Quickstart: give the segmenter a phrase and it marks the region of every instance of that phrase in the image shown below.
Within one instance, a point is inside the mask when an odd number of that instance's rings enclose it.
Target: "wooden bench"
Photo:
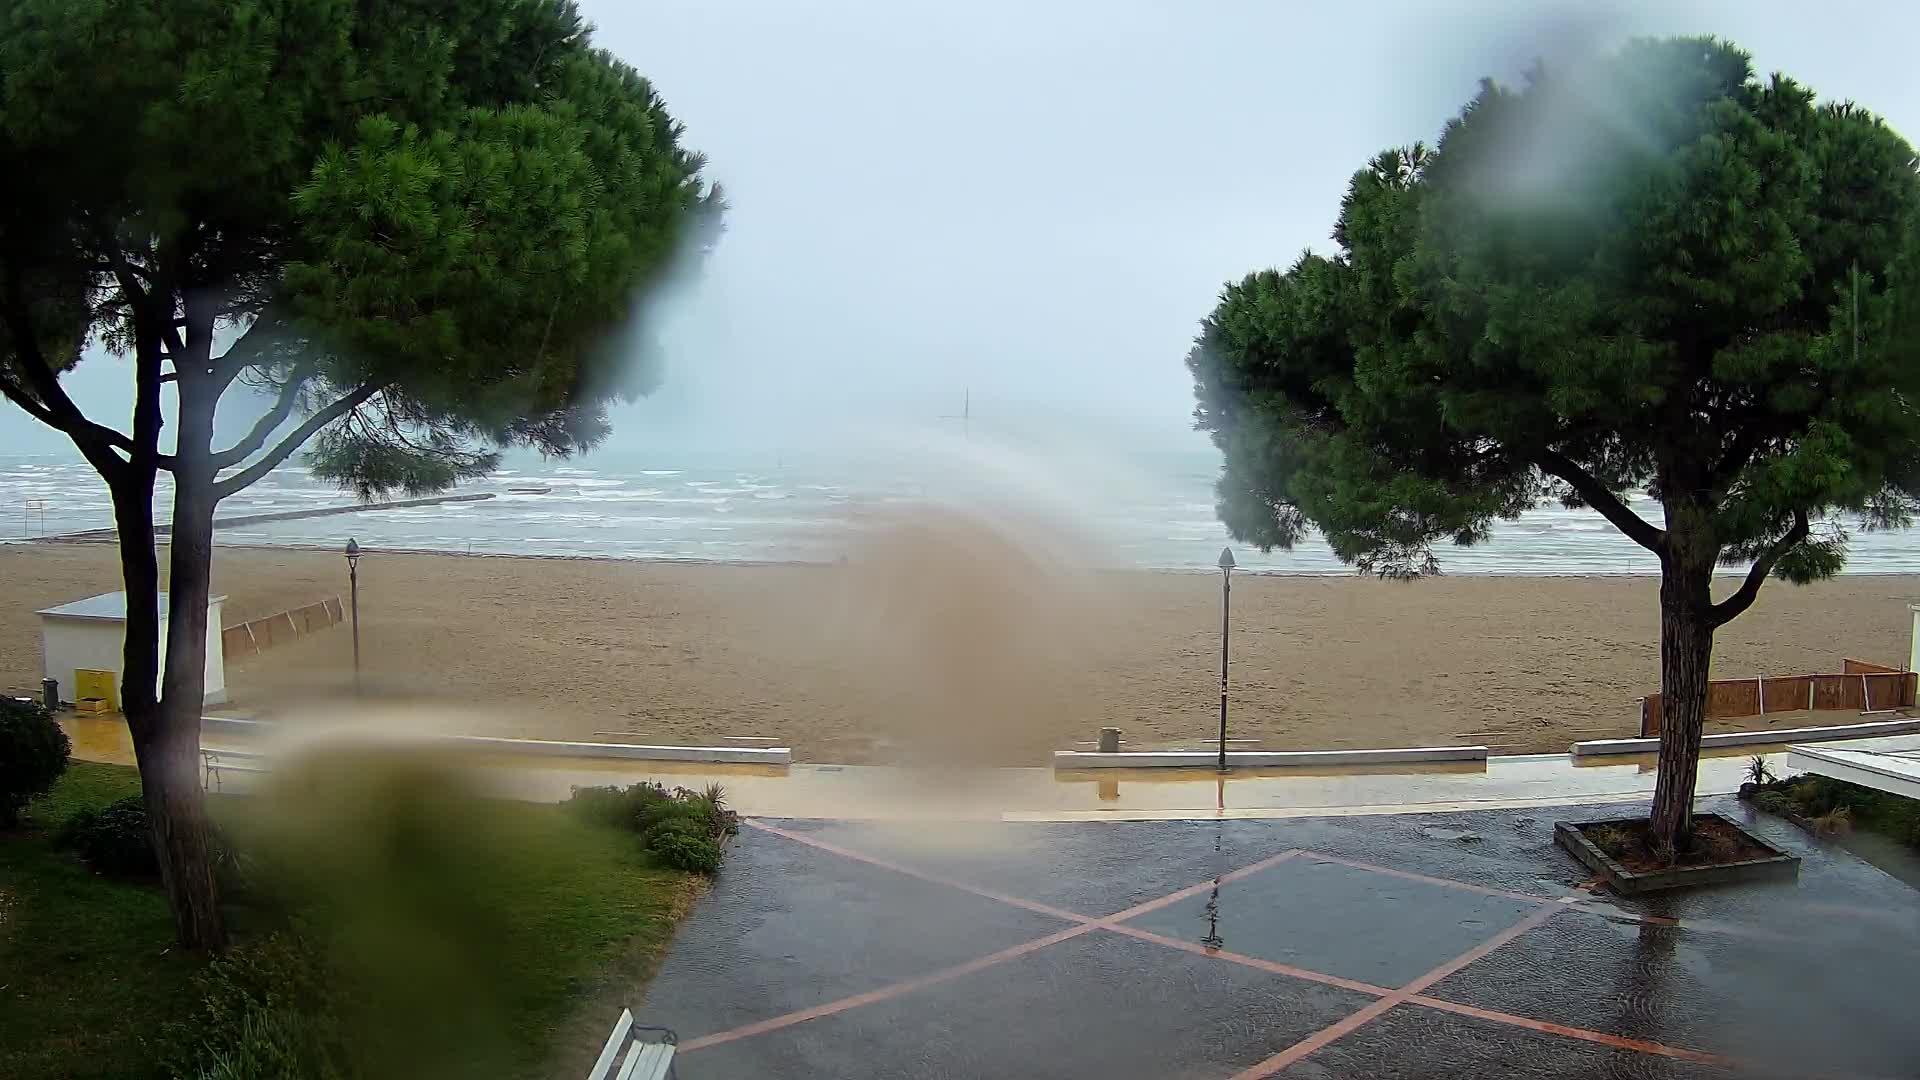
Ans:
[[[202,748],[201,753],[204,771],[203,787],[218,791],[222,788],[221,779],[222,774],[231,772],[262,773],[269,771],[265,763],[265,755],[255,752]]]
[[[674,1075],[672,1062],[676,1048],[677,1038],[671,1029],[635,1026],[631,1010],[624,1009],[586,1080],[666,1080]],[[643,1033],[658,1036],[657,1041],[648,1041],[642,1038]]]

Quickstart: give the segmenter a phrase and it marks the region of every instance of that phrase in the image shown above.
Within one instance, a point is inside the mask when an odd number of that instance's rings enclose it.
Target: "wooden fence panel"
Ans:
[[[245,623],[222,630],[222,642],[223,654],[227,657],[254,655],[257,651],[252,638]]]
[[[1752,717],[1760,715],[1760,685],[1758,680],[1716,680],[1709,683],[1705,713],[1708,718]]]
[[[1863,684],[1862,690],[1867,711],[1895,709],[1913,704],[1911,693],[1914,675],[1902,672],[1886,672],[1882,673],[1862,673],[1859,677]]]
[[[1848,672],[1732,680],[1715,680],[1709,683],[1705,712],[1708,719],[1754,717],[1772,713],[1809,710],[1834,711],[1875,711],[1914,706],[1920,697],[1920,674],[1849,659],[1842,661]],[[1641,737],[1658,737],[1665,714],[1660,693],[1641,698]]]
[[[1861,677],[1841,674],[1814,675],[1814,709],[1819,710],[1861,710],[1864,706]]]
[[[1802,676],[1770,677],[1760,680],[1765,709],[1769,712],[1797,711],[1811,709],[1813,701],[1813,676]]]
[[[229,655],[252,655],[315,631],[327,629],[340,623],[342,609],[338,596],[222,629],[223,643]]]

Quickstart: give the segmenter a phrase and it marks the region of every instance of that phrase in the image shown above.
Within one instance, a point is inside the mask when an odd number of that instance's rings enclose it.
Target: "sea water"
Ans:
[[[492,493],[492,499],[222,527],[216,537],[223,544],[339,547],[352,535],[363,547],[489,554],[744,562],[833,561],[843,556],[861,522],[925,502],[1011,501],[1042,509],[1071,524],[1085,537],[1088,562],[1119,567],[1210,569],[1225,545],[1244,569],[1307,574],[1352,573],[1315,537],[1292,550],[1263,553],[1232,540],[1214,514],[1213,490],[1220,458],[1207,446],[1104,451],[1095,457],[1025,452],[967,443],[926,452],[799,453],[779,451],[621,451],[556,462],[521,456],[488,479],[462,486],[457,493]],[[1442,546],[1437,552],[1446,573],[1553,574],[1650,574],[1658,562],[1594,512],[1549,506],[1495,526],[1492,541],[1471,547]],[[0,455],[0,540],[112,527],[107,490],[87,465],[63,453]],[[221,504],[220,516],[229,518],[352,504],[353,498],[291,463]],[[1920,573],[1920,537],[1907,530],[1872,533],[1854,529],[1848,572]],[[1659,507],[1644,497],[1632,500],[1637,513],[1658,524]],[[164,482],[157,496],[159,521],[166,521],[168,494]],[[549,488],[544,494],[514,494],[509,488]]]

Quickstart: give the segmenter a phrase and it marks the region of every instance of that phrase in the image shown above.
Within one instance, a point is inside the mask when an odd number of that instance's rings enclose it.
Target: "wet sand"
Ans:
[[[935,728],[1003,764],[1036,764],[1114,724],[1132,747],[1201,744],[1214,736],[1218,710],[1219,586],[1217,575],[1114,571],[1090,575],[1072,591],[1036,596],[1029,582],[995,583],[916,564],[911,577],[869,578],[850,591],[847,567],[707,565],[370,553],[361,563],[363,670],[369,693],[471,705],[474,731],[540,737],[686,742],[759,735],[790,744],[801,761],[888,761]],[[1450,577],[1405,584],[1362,579],[1239,575],[1233,589],[1232,734],[1277,749],[1484,743],[1506,753],[1562,750],[1572,740],[1635,733],[1638,696],[1657,688],[1657,583],[1647,578]],[[1713,673],[1720,678],[1836,670],[1842,655],[1900,665],[1908,654],[1909,602],[1920,600],[1920,578],[1859,575],[1803,588],[1769,582],[1755,608],[1721,631]],[[31,690],[40,676],[36,609],[119,587],[114,550],[102,545],[0,546],[0,689]],[[268,717],[347,691],[352,684],[351,638],[345,626],[227,664],[236,709]],[[330,552],[221,548],[215,574],[230,624],[347,592],[344,559]],[[1852,714],[1820,713],[1818,722],[1847,722]],[[1775,727],[1804,721],[1783,713]]]

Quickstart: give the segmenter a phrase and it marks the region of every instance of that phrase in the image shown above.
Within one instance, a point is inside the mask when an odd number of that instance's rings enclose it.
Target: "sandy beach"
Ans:
[[[1134,748],[1204,743],[1217,724],[1220,582],[1210,574],[1102,571],[1050,592],[1026,579],[940,565],[762,566],[372,554],[361,561],[363,666],[368,692],[387,698],[470,704],[474,731],[525,736],[680,742],[758,735],[792,745],[799,760],[857,762],[895,759],[907,748],[939,745],[1008,764],[1037,764],[1112,723]],[[1643,578],[1446,577],[1405,584],[1366,579],[1240,575],[1233,588],[1232,734],[1275,749],[1485,743],[1504,753],[1561,750],[1573,739],[1634,733],[1638,696],[1657,688],[1656,582]],[[1770,582],[1755,608],[1720,633],[1715,677],[1835,670],[1842,655],[1902,664],[1908,646],[1908,602],[1920,599],[1920,578],[1858,575],[1803,588]],[[104,544],[0,547],[0,687],[26,692],[39,678],[38,608],[119,587],[114,550]],[[346,693],[352,682],[350,635],[344,625],[227,665],[236,710],[277,716]],[[228,625],[347,592],[344,561],[334,553],[260,548],[220,548],[215,567]]]

